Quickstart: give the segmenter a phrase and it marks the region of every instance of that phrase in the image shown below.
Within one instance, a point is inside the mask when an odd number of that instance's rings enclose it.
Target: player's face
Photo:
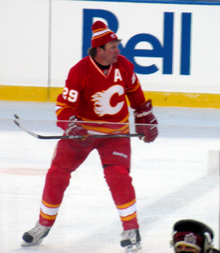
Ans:
[[[199,253],[201,252],[197,249],[196,248],[185,245],[178,245],[175,249],[176,252],[188,252]]]
[[[120,50],[118,48],[119,42],[113,41],[111,42],[110,42],[105,45],[105,49],[101,49],[101,52],[102,64],[107,66],[108,65],[112,64],[113,63],[117,62],[117,58],[119,53],[120,53]]]

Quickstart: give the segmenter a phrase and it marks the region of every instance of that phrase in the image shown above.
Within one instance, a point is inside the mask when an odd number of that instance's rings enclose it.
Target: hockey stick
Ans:
[[[25,128],[16,120],[14,120],[14,123],[21,129],[25,132],[36,138],[41,139],[81,139],[87,137],[89,136],[73,135],[69,136],[59,135],[50,135],[46,136],[44,135],[40,135]],[[141,134],[115,134],[113,135],[90,135],[93,136],[95,138],[116,138],[129,137],[127,138],[134,137],[142,137],[145,135]],[[17,119],[21,119],[15,113],[14,116]]]

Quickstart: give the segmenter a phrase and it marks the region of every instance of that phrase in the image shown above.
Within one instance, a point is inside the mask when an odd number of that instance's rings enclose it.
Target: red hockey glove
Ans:
[[[69,136],[73,135],[79,135],[83,137],[84,138],[78,139],[79,138],[73,139],[73,140],[79,144],[86,147],[91,145],[94,141],[95,140],[94,137],[90,136],[85,128],[84,128],[78,123],[77,122],[78,120],[76,116],[72,116],[68,119],[71,121],[68,125],[68,127],[65,132],[65,134]]]
[[[154,125],[158,124],[157,120],[154,115],[153,116],[152,109],[151,100],[149,100],[139,106],[138,107],[134,112],[135,119],[135,123],[139,125],[137,125],[135,126],[136,130],[136,132],[140,134],[144,134],[144,137],[139,138],[142,139],[143,139],[144,142],[148,142],[149,143],[154,141],[158,135],[158,128]],[[146,125],[147,124],[153,124],[151,125]],[[141,125],[142,124],[143,124],[145,125]]]

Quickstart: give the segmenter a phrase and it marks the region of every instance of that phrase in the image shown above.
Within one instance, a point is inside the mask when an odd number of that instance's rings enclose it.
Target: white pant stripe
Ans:
[[[134,213],[137,211],[137,206],[135,202],[133,205],[127,208],[123,209],[118,209],[119,214],[121,217],[125,217]]]
[[[55,208],[50,208],[46,207],[42,202],[40,206],[40,207],[43,213],[49,215],[51,215],[52,216],[57,214],[59,209],[59,207]]]

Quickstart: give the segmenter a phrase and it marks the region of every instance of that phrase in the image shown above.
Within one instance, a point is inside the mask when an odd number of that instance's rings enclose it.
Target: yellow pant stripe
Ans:
[[[121,219],[121,221],[129,221],[137,217],[136,211],[134,214],[124,217],[120,217]]]
[[[56,208],[60,207],[60,204],[55,205],[51,204],[48,203],[43,200],[42,201],[42,202],[46,207],[51,208]]]
[[[46,219],[49,220],[55,220],[57,215],[58,214],[51,216],[44,214],[41,210],[40,212],[40,216],[41,216]]]
[[[118,210],[119,209],[123,209],[127,208],[131,206],[135,203],[136,203],[136,199],[132,200],[132,201],[127,203],[123,205],[117,205]]]

